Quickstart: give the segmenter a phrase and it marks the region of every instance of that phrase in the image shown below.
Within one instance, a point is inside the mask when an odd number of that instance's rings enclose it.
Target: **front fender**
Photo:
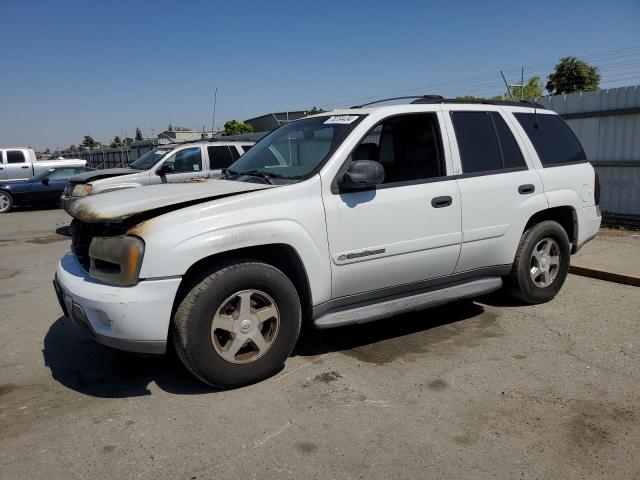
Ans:
[[[249,247],[263,246],[273,244],[284,244],[294,249],[304,265],[308,277],[313,303],[329,300],[331,292],[331,273],[327,257],[326,244],[314,241],[314,236],[302,224],[290,219],[279,219],[277,220],[259,221],[205,231],[185,238],[172,246],[167,242],[164,246],[160,237],[153,236],[153,241],[146,242],[146,248],[141,273],[141,278],[181,276],[194,264],[204,258],[213,255]],[[154,220],[150,220],[132,229],[128,233],[150,239],[147,229]]]

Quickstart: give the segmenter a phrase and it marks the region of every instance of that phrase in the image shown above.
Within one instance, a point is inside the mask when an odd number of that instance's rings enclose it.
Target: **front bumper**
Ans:
[[[60,199],[60,208],[64,209],[65,211],[69,212],[69,208],[73,202],[83,197],[73,197],[63,194]]]
[[[181,279],[175,278],[142,281],[135,286],[127,287],[114,286],[91,278],[78,262],[73,254],[67,254],[59,263],[54,281],[54,287],[63,312],[77,324],[87,328],[91,336],[101,343],[110,347],[133,352],[161,354],[165,352],[168,332],[173,304]]]

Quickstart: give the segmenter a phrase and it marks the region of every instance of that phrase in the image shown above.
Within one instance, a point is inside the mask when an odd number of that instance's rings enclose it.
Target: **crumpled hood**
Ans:
[[[74,218],[87,223],[118,222],[130,217],[157,210],[162,212],[201,202],[204,202],[218,198],[275,187],[271,185],[223,180],[208,180],[202,182],[167,184],[155,185],[128,189],[90,196],[79,200],[71,204],[69,212]]]
[[[85,183],[96,180],[106,178],[119,176],[132,174],[137,173],[143,171],[138,169],[128,168],[111,168],[109,169],[101,169],[87,172],[73,176],[70,181],[74,183]]]

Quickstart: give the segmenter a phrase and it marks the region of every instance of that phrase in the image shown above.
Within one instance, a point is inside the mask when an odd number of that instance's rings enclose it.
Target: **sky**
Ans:
[[[328,109],[397,93],[407,94],[484,95],[503,93],[499,71],[505,69],[511,83],[520,79],[519,66],[526,66],[525,75],[540,74],[545,77],[561,56],[583,56],[602,66],[603,86],[640,85],[640,4],[639,0],[502,2],[358,1],[347,0],[250,2],[246,1],[54,1],[0,0],[0,146],[31,146],[38,149],[63,147],[81,143],[84,134],[108,144],[115,135],[133,136],[137,125],[143,132],[161,132],[170,124],[200,129],[212,127],[213,89],[219,88],[215,122],[217,128],[232,118],[242,120],[274,111],[303,110],[315,105]]]

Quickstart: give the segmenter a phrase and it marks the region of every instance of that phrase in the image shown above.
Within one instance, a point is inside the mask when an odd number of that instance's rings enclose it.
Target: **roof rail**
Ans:
[[[480,104],[514,106],[527,106],[538,109],[547,109],[549,108],[530,100],[514,101],[509,101],[485,99],[469,99],[445,98],[439,95],[422,95],[420,96],[404,96],[387,98],[374,101],[360,105],[356,105],[349,108],[361,108],[379,103],[387,102],[388,101],[413,99],[412,100],[411,104],[430,104],[445,103]]]
[[[444,97],[437,95],[424,95],[420,96],[404,96],[387,98],[374,101],[363,104],[350,107],[351,108],[362,108],[371,105],[385,102],[390,101],[410,99],[418,99],[431,100],[436,101],[445,99]],[[419,103],[415,101],[411,103]],[[426,103],[432,103],[430,102],[423,102]]]

